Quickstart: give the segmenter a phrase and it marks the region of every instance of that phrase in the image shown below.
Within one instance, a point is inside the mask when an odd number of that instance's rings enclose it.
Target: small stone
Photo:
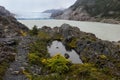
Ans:
[[[23,65],[24,66],[28,66],[28,63],[24,62]]]
[[[64,55],[67,60],[69,57],[70,57],[68,53],[65,53]]]
[[[18,71],[22,72],[26,69],[23,67],[18,68],[21,69]]]
[[[55,47],[58,49],[60,47]]]
[[[13,69],[11,68],[8,69],[11,71],[13,71]]]
[[[16,53],[11,53],[12,56],[16,56]]]
[[[13,75],[17,75],[21,72],[17,71],[13,71],[12,73]]]
[[[20,67],[19,69],[19,73],[22,74],[24,74],[25,68],[24,67]]]
[[[32,75],[37,76],[37,74],[35,73]]]
[[[76,77],[78,75],[73,75],[73,77]]]

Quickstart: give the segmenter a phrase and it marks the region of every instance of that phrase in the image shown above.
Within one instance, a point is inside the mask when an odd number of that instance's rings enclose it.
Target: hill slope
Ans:
[[[0,38],[3,37],[11,37],[15,36],[20,35],[20,32],[23,31],[27,31],[28,29],[26,26],[18,22],[12,15],[12,13],[11,13],[3,7],[1,5],[0,8]]]
[[[120,4],[120,0],[77,0],[73,5],[66,10],[64,12],[62,15],[58,15],[58,16],[54,18],[61,19],[75,20],[90,21],[103,21],[103,19],[109,19],[108,22],[115,20],[118,20],[119,22],[120,18],[120,6],[119,8]],[[114,23],[117,23],[117,21],[116,22],[114,21]],[[110,20],[111,19],[113,20]]]

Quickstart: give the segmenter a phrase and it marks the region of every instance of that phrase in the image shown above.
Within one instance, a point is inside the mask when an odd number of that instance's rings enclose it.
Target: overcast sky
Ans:
[[[76,0],[0,0],[0,5],[5,7],[7,9],[11,11],[12,12],[39,12],[49,9],[55,9],[62,8],[66,8],[75,3]]]

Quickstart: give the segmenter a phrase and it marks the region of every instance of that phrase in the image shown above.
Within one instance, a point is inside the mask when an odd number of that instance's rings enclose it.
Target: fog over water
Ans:
[[[14,13],[23,12],[23,13],[26,12],[41,12],[48,9],[54,9],[67,8],[73,4],[74,4],[76,0],[0,0],[0,5],[5,7],[10,11]]]

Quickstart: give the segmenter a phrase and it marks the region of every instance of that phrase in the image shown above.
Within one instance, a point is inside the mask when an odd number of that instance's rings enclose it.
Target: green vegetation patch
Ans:
[[[68,47],[72,48],[76,48],[77,46],[76,47],[78,39],[73,37],[68,41],[66,42]]]
[[[3,61],[4,62],[0,63],[0,80],[2,80],[3,77],[7,68],[9,65],[7,62]]]
[[[42,61],[44,65],[45,63],[45,67],[46,66],[49,68],[51,72],[60,73],[61,73],[61,74],[66,72],[69,71],[69,65],[70,61],[63,56],[59,54],[58,54],[54,56],[53,57],[48,59],[43,59]]]
[[[111,72],[112,72],[109,67],[105,66],[104,65],[108,59],[108,56],[101,54],[97,56],[96,62],[89,62],[89,57],[88,59],[85,57],[81,57],[85,59],[81,59],[86,61],[86,63],[80,64],[73,64],[67,59],[59,54],[56,55],[52,57],[50,57],[50,54],[48,52],[47,47],[50,42],[54,40],[59,40],[63,41],[64,39],[64,37],[59,33],[52,33],[46,32],[43,30],[39,30],[36,36],[37,40],[34,42],[30,44],[30,52],[28,56],[29,62],[32,65],[36,65],[41,68],[41,74],[35,74],[27,73],[28,76],[30,76],[30,80],[119,80],[119,77],[114,76]],[[95,36],[91,34],[92,36],[93,37],[89,37],[89,35],[87,35],[83,37],[79,38],[73,37],[67,40],[65,40],[67,46],[74,49],[75,48],[77,47],[77,43],[79,39],[87,41],[91,43],[96,41],[96,37]],[[86,48],[85,51],[87,51],[90,49]],[[118,62],[117,67],[119,64]],[[90,54],[88,55],[93,55],[91,54]]]
[[[31,28],[33,29],[29,31],[29,34],[32,36],[38,35],[38,31],[39,31],[36,25],[33,26],[35,27]]]
[[[38,40],[30,44],[30,52],[29,50],[30,53],[28,55],[29,63],[32,64],[36,64],[38,65],[42,62],[41,61],[40,62],[41,58],[45,58],[49,57],[49,54],[47,50],[47,43],[44,39],[44,41],[40,39],[38,39]]]
[[[43,31],[39,31],[38,33],[38,37],[41,39],[46,40],[50,40],[51,38],[51,37],[48,33]]]

